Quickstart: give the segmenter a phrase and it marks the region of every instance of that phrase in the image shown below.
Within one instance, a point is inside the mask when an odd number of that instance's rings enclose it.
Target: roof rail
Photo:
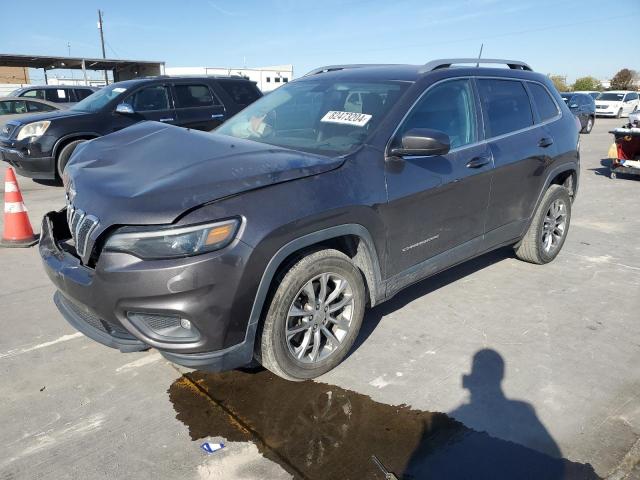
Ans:
[[[521,61],[501,59],[471,58],[455,58],[451,59],[441,59],[433,60],[427,63],[420,69],[420,73],[426,73],[437,69],[448,68],[456,64],[460,64],[475,63],[477,67],[480,64],[506,64],[511,69],[532,71],[532,68],[527,64]]]
[[[305,77],[327,72],[357,68],[386,66],[390,64],[345,64],[343,65],[331,65],[317,68],[311,71],[304,75]]]

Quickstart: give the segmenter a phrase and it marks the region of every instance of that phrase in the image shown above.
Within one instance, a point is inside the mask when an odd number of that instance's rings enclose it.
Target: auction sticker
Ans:
[[[365,126],[372,117],[372,115],[353,112],[339,111],[328,111],[321,120],[321,122],[342,124],[356,126],[361,127]]]

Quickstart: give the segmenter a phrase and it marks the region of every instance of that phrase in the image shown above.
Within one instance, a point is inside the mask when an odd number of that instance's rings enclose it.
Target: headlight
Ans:
[[[30,137],[38,137],[43,136],[50,124],[50,121],[41,121],[28,124],[21,127],[17,136],[16,140],[21,140]]]
[[[240,222],[236,219],[221,222],[161,230],[145,230],[131,231],[131,227],[126,227],[108,237],[104,247],[106,251],[126,252],[144,259],[157,259],[183,257],[205,253],[224,248],[234,239]]]

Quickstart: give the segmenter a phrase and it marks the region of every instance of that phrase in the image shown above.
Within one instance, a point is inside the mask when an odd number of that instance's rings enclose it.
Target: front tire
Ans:
[[[86,141],[87,140],[77,140],[71,142],[64,147],[60,152],[57,159],[56,166],[57,174],[59,179],[62,180],[64,170],[73,152],[78,145]]]
[[[619,119],[621,118],[623,110],[622,111],[622,107],[617,113],[616,118]]]
[[[355,341],[361,325],[366,303],[365,289],[362,274],[345,254],[336,250],[321,250],[310,254],[300,259],[276,279],[276,288],[261,326],[255,352],[256,359],[266,368],[282,378],[297,381],[314,378],[327,372],[339,364],[347,354]]]
[[[516,256],[522,260],[536,264],[546,264],[555,259],[565,242],[570,224],[571,210],[571,200],[568,189],[559,185],[551,185],[546,192],[534,215],[532,222],[522,240],[515,248]]]

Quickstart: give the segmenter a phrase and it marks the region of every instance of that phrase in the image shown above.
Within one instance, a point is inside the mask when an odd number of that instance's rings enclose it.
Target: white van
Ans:
[[[640,98],[638,92],[624,91],[610,91],[606,92],[602,92],[600,96],[596,99],[596,114],[599,116],[606,116],[618,118],[623,116],[626,117],[631,113],[635,111],[639,108]]]

